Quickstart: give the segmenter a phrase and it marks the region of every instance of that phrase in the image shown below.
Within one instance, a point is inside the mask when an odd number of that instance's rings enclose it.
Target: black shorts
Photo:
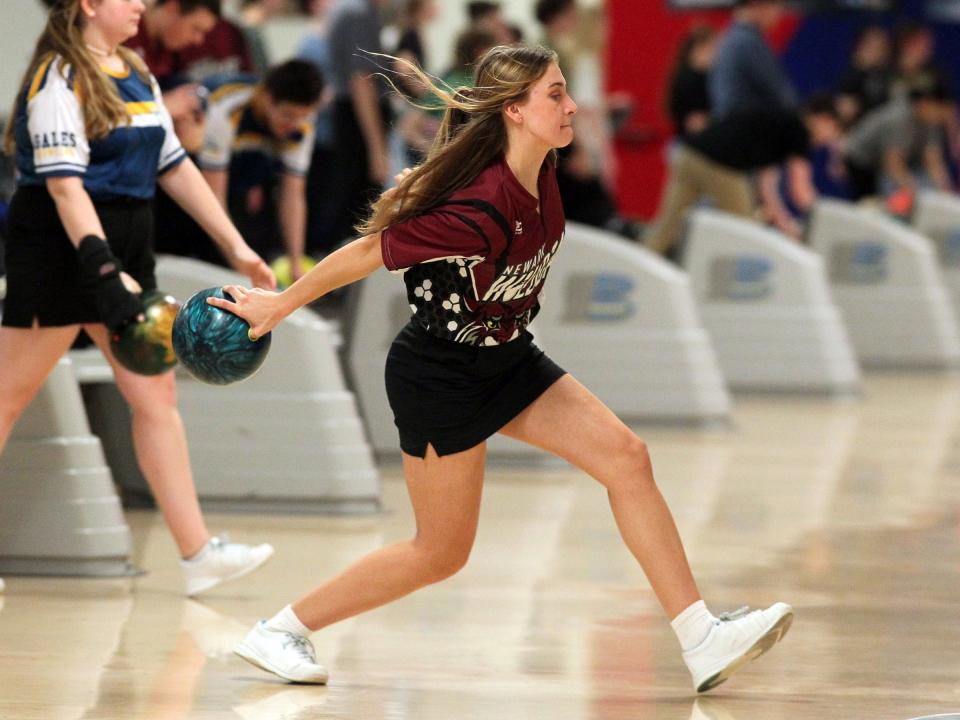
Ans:
[[[2,325],[10,327],[29,328],[36,320],[40,326],[48,327],[100,322],[93,294],[82,292],[79,286],[79,268],[76,248],[70,241],[58,216],[54,202],[45,187],[20,187],[12,197],[8,219],[8,234],[5,250],[7,277],[7,295],[4,303]],[[136,279],[145,291],[156,289],[155,263],[152,247],[153,222],[151,201],[132,198],[93,202],[112,251],[126,272]]]
[[[437,455],[443,456],[467,450],[489,438],[526,408],[566,372],[532,342],[532,336],[527,332],[517,339],[501,346],[481,347],[465,345],[433,336],[411,321],[396,337],[387,356],[385,372],[387,394],[399,432],[401,449],[409,455],[424,458],[428,444],[432,445]]]

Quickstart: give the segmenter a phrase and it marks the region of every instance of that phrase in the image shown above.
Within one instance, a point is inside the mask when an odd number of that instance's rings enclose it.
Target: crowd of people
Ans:
[[[780,0],[738,0],[732,25],[723,33],[706,26],[693,28],[678,51],[666,94],[666,104],[676,136],[659,210],[644,239],[648,247],[667,256],[677,255],[686,210],[704,200],[723,210],[770,224],[796,239],[802,238],[803,222],[819,195],[857,201],[878,197],[893,214],[908,214],[916,190],[928,187],[946,191],[953,188],[957,140],[956,109],[948,76],[934,61],[934,36],[929,27],[911,22],[890,29],[877,24],[865,25],[855,37],[848,68],[836,82],[801,101],[764,35],[777,24],[786,5]]]
[[[462,30],[454,37],[450,59],[428,58],[425,31],[439,14],[436,0],[155,0],[148,3],[136,35],[126,42],[156,77],[177,135],[252,248],[269,260],[286,255],[294,281],[317,259],[355,236],[354,229],[371,203],[399,171],[423,161],[439,129],[443,107],[412,74],[411,67],[440,69],[437,75],[448,88],[470,85],[476,61],[492,47],[530,41],[555,48],[572,86],[580,66],[599,74],[599,63],[579,62],[599,47],[587,39],[599,34],[595,22],[584,21],[575,0],[538,0],[534,13],[542,34],[532,38],[506,19],[500,3],[483,0],[466,3]],[[582,106],[576,145],[565,150],[559,178],[569,218],[601,226],[637,238],[639,226],[620,217],[613,199],[610,142],[601,96]],[[223,264],[222,254],[200,226],[159,187],[155,202],[155,250]],[[295,47],[270,48],[265,29],[278,17],[302,19],[304,31]],[[602,85],[588,76],[584,85]]]

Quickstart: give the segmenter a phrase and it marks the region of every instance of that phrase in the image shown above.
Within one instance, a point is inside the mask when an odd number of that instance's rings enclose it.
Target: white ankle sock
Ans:
[[[185,562],[189,563],[201,560],[208,554],[212,543],[212,536],[197,552],[189,557],[181,559]]]
[[[276,615],[265,623],[268,629],[284,631],[303,637],[308,637],[313,631],[308,628],[302,623],[293,610],[291,605],[287,605]]]
[[[685,652],[699,645],[708,635],[712,626],[716,622],[716,618],[707,609],[704,601],[700,600],[692,604],[671,621],[671,625],[681,645],[681,649]]]

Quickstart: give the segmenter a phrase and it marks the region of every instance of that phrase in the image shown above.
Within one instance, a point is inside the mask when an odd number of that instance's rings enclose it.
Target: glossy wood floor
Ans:
[[[197,602],[183,599],[172,541],[154,513],[130,513],[139,565],[150,573],[138,579],[85,580],[8,578],[0,619],[0,718],[129,720],[354,718],[363,720],[576,719],[631,720],[903,718],[960,711],[960,379],[956,376],[883,375],[870,377],[862,401],[761,397],[738,400],[733,430],[642,430],[652,449],[659,482],[674,511],[705,597],[714,612],[783,599],[795,605],[798,619],[782,645],[717,691],[697,700],[672,635],[639,571],[619,541],[603,492],[589,478],[559,465],[537,469],[496,467],[489,473],[477,546],[468,568],[452,580],[314,636],[320,655],[333,671],[330,688],[283,685],[231,656],[229,650],[251,624],[367,550],[410,533],[413,523],[398,472],[388,468],[383,515],[367,518],[212,516],[210,524],[245,540],[269,540],[279,552],[268,567]]]

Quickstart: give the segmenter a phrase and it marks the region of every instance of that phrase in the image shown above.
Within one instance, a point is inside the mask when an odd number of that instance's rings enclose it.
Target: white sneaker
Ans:
[[[779,602],[764,610],[750,611],[746,608],[721,615],[701,644],[682,654],[693,679],[693,685],[697,692],[705,692],[723,683],[734,673],[769,650],[785,635],[793,620],[792,606]]]
[[[241,577],[255,570],[273,555],[275,549],[267,543],[254,546],[229,542],[226,536],[218,537],[212,537],[199,558],[180,561],[185,577],[187,596],[193,597],[224,582]]]
[[[240,644],[234,649],[235,654],[252,664],[276,675],[290,682],[318,684],[326,684],[328,679],[328,671],[316,662],[315,650],[309,639],[286,631],[269,629],[264,621],[259,621]]]

